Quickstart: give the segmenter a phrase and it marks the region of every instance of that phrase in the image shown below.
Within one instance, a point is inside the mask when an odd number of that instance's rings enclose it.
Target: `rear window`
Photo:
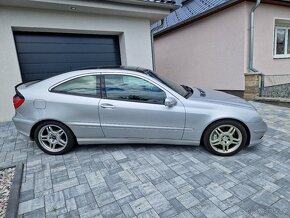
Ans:
[[[84,76],[73,79],[63,83],[55,87],[51,90],[53,92],[74,95],[92,97],[100,97],[100,76],[92,75],[88,76]]]

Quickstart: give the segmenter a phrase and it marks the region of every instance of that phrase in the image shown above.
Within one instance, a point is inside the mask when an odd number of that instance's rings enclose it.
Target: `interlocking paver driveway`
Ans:
[[[233,157],[220,157],[211,155],[201,148],[188,146],[134,145],[78,146],[74,151],[62,156],[50,156],[45,154],[32,142],[17,133],[11,122],[1,124],[0,143],[0,166],[20,161],[25,163],[24,173],[18,215],[25,217],[147,217],[237,217],[290,217],[290,109],[286,108],[258,103],[253,103],[258,109],[268,124],[269,128],[264,143],[255,147],[249,147]]]

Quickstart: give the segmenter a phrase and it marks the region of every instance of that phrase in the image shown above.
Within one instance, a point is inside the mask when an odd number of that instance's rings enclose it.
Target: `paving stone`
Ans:
[[[80,217],[83,218],[91,218],[100,217],[100,218],[102,217],[99,209],[97,208],[92,210],[86,211],[86,212],[81,214]]]
[[[162,213],[168,210],[172,207],[168,200],[159,192],[157,191],[151,194],[146,196],[146,198],[150,204],[158,214]]]
[[[130,190],[129,190],[125,184],[121,183],[119,184],[121,185],[119,185],[112,190],[114,196],[116,200],[118,200],[122,198],[130,196],[131,194]]]
[[[62,192],[55,192],[55,193],[48,195],[45,196],[45,206],[46,212],[48,212],[65,207],[65,200],[64,196]]]
[[[74,198],[71,198],[66,200],[66,204],[67,210],[68,212],[73,211],[77,209],[77,206]]]
[[[125,204],[121,206],[121,208],[123,212],[126,217],[134,217],[135,215],[135,214],[130,205],[129,204]]]
[[[42,209],[35,210],[31,212],[26,213],[22,216],[25,218],[36,218],[45,217],[45,210],[44,208],[40,208]]]
[[[111,203],[115,201],[115,199],[112,193],[108,191],[109,192],[105,192],[100,194],[95,195],[95,198],[99,207],[101,207],[107,204]]]
[[[176,198],[172,198],[174,199],[169,200],[170,203],[177,212],[178,214],[186,210],[185,206],[184,205],[180,203],[181,202],[176,199]]]
[[[159,215],[153,210],[155,209],[152,209],[148,210],[138,215],[138,218],[159,218]]]
[[[186,193],[177,197],[176,199],[187,209],[188,209],[198,204],[199,202],[199,200],[195,198],[192,194],[188,192],[189,193]]]
[[[198,184],[204,186],[202,185],[207,185],[211,183],[213,181],[210,179],[202,173],[195,175],[193,178]]]
[[[219,184],[214,183],[210,183],[207,187],[207,190],[217,197],[219,199],[222,201],[232,196],[232,194],[226,190],[221,186],[217,185]]]
[[[68,212],[66,208],[64,206],[63,208],[55,209],[49,212],[46,212],[46,218],[54,218],[62,215],[67,213]]]
[[[148,210],[152,208],[150,204],[148,202],[143,196],[142,198],[140,198],[136,200],[129,203],[131,207],[135,214],[137,214],[137,215]]]
[[[82,195],[76,196],[75,199],[78,209],[80,207],[84,207],[84,206],[92,204],[96,204],[96,201],[94,196],[93,193],[90,192],[86,193]]]
[[[256,190],[249,186],[245,184],[237,184],[237,185],[231,188],[230,189],[235,195],[236,196],[242,200],[252,195],[256,192]]]
[[[104,180],[104,179],[101,174],[100,171],[95,171],[97,172],[88,173],[87,172],[86,177],[91,188],[95,187],[100,183],[106,182]]]
[[[163,218],[167,218],[176,217],[177,213],[178,214],[177,210],[173,207],[172,207],[167,210],[159,214],[160,217]]]
[[[131,194],[131,195],[125,197],[118,200],[117,199],[117,203],[121,206],[132,201],[136,200],[136,197],[135,199],[134,195]]]
[[[91,191],[91,190],[88,184],[81,184],[70,188],[68,188],[63,191],[64,193],[65,198],[67,199],[71,198],[87,193]]]
[[[276,207],[270,208],[269,207],[258,203],[248,198],[238,203],[239,208],[240,207],[251,216],[256,217],[282,217],[280,216],[284,214],[281,211],[281,210],[274,208]]]
[[[265,206],[270,206],[280,199],[280,198],[273,194],[265,190],[263,190],[257,193],[253,196],[250,198],[254,201],[260,204],[267,205]]]
[[[252,181],[256,184],[262,187],[266,190],[270,192],[274,192],[280,188],[279,186],[274,183],[271,182],[265,179],[256,177],[252,177],[251,180]]]
[[[230,217],[233,217],[246,218],[250,217],[250,214],[247,213],[238,206],[236,205],[232,207],[227,209],[228,210],[223,211]]]
[[[175,217],[180,218],[194,218],[194,215],[192,214],[188,211],[183,211],[183,212],[175,216]]]
[[[20,192],[20,197],[19,201],[21,202],[28,201],[34,199],[34,191],[32,190],[27,190],[29,191]]]
[[[273,207],[277,209],[283,213],[289,216],[290,216],[290,201],[288,201],[284,199],[280,199],[280,200],[273,204]]]
[[[78,178],[71,178],[73,179],[68,179],[64,181],[59,183],[53,184],[53,188],[55,192],[59,191],[75,186],[79,185],[79,183],[77,179]]]
[[[60,215],[56,218],[80,218],[80,216],[77,210],[73,210],[75,211],[70,211],[66,213]]]
[[[113,152],[112,153],[113,158],[114,157],[116,161],[119,161],[127,158],[125,154],[121,151],[115,151]]]
[[[202,218],[206,218],[206,217],[197,207],[193,207],[189,209],[189,211],[193,216],[194,217]]]
[[[52,188],[52,181],[50,177],[43,177],[45,178],[40,178],[35,180],[35,186],[34,190],[36,193],[39,192],[43,192]]]
[[[207,200],[196,206],[206,217],[211,218],[215,218],[220,217],[218,218],[227,217],[227,215],[221,210],[210,201],[208,200]]]
[[[28,201],[22,202],[19,204],[18,214],[24,214],[44,207],[44,199],[42,196],[41,198],[36,198]]]
[[[176,188],[169,183],[169,182],[166,181],[156,185],[157,189],[169,200],[174,198],[180,195],[180,194]]]
[[[106,218],[106,217],[110,218],[108,217],[115,217],[123,213],[119,205],[115,202],[114,203],[108,204],[100,208],[101,210],[101,212],[102,216]]]

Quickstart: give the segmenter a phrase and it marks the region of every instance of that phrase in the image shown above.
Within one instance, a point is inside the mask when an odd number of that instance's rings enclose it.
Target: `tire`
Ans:
[[[236,121],[232,120],[222,120],[214,123],[209,126],[205,131],[203,135],[203,142],[206,149],[210,152],[216,155],[223,156],[230,156],[238,153],[241,149],[245,147],[247,140],[247,133],[245,127],[240,123]]]
[[[52,155],[59,155],[64,154],[72,150],[76,142],[75,137],[72,131],[65,125],[59,122],[55,121],[46,121],[38,125],[34,133],[34,139],[39,148],[46,153]]]

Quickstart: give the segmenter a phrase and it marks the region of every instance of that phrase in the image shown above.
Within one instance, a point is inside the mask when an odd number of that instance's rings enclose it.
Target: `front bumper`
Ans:
[[[250,139],[249,146],[251,146],[259,144],[263,141],[263,137],[265,134],[267,130],[267,124],[262,120],[259,122],[247,123],[247,125],[249,129],[251,138]]]

